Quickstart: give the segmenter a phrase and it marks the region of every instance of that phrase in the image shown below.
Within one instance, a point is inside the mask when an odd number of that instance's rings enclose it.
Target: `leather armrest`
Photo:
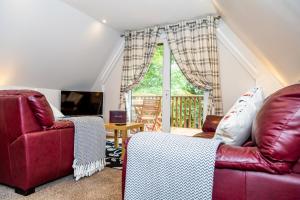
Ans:
[[[247,141],[241,146],[246,147],[253,147],[256,145],[252,142],[254,141]]]
[[[34,132],[21,136],[9,145],[11,168],[14,174],[14,184],[24,190],[34,187],[54,179],[62,175],[68,174],[72,168],[74,149],[74,137],[73,130],[67,129],[60,129],[56,130],[49,130]]]
[[[219,123],[223,117],[222,116],[208,115],[207,115],[204,123],[202,128],[203,132],[215,132]]]
[[[213,138],[215,134],[215,132],[201,132],[203,133],[199,133],[192,136],[195,137],[210,139]]]
[[[52,130],[61,129],[70,128],[74,128],[74,125],[72,121],[64,120],[58,120],[60,121],[55,121],[52,126],[49,127],[45,127],[45,130]]]
[[[216,160],[215,164],[216,168],[222,168],[231,169],[244,170],[264,172],[273,173],[277,173],[281,174],[290,172],[291,163],[283,162],[279,162],[268,160],[266,157],[265,159],[256,147],[242,147],[226,145],[221,145],[217,151]]]

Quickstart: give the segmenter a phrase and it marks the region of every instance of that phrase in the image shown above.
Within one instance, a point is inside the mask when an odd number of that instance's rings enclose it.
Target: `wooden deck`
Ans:
[[[203,96],[201,95],[189,95],[185,96],[171,96],[171,127],[185,128],[200,129],[202,128],[203,110]],[[160,99],[161,101],[162,96],[132,96],[132,106],[133,122],[136,118],[136,115],[135,110],[137,110],[136,108],[142,105],[144,99]]]

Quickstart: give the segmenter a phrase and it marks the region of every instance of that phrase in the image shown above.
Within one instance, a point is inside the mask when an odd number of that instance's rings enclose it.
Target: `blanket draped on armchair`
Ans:
[[[83,177],[90,176],[96,172],[102,170],[105,166],[105,158],[106,132],[105,132],[103,119],[99,117],[93,117],[89,116],[87,117],[74,117],[67,119],[73,121],[75,128],[74,154],[74,160],[73,164],[74,174],[75,179],[78,180]]]
[[[128,153],[125,195],[125,200],[141,200],[162,199],[166,200],[181,199],[199,199],[204,200],[212,198],[212,192],[214,169],[216,151],[220,143],[219,141],[167,134],[168,133],[150,133],[144,132],[136,134],[132,137],[128,145]]]

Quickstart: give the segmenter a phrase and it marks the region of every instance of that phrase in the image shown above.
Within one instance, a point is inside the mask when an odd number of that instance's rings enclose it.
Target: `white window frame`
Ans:
[[[162,33],[160,39],[163,44],[164,48],[163,69],[162,76],[163,74],[163,82],[162,101],[162,127],[161,131],[163,132],[170,133],[171,131],[171,121],[170,123],[171,115],[171,51],[168,43],[167,38],[165,33]]]
[[[161,131],[166,133],[170,133],[171,131],[171,51],[168,42],[167,37],[165,33],[161,33],[158,43],[163,43],[164,50],[163,59],[163,67],[162,74],[163,78],[162,95],[162,127]],[[208,97],[209,93],[206,91],[204,92],[203,113],[204,120],[207,114]],[[128,103],[128,108],[130,108],[129,117],[130,121],[131,119],[131,113],[132,105],[131,98],[129,98],[127,98],[131,100]],[[131,97],[132,93],[130,90],[129,95]]]

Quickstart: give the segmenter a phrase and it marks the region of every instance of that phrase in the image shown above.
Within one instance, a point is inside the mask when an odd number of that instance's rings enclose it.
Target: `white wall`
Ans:
[[[103,117],[106,122],[108,121],[109,117],[109,111],[112,110],[118,110],[119,106],[120,91],[121,79],[122,66],[123,62],[122,59],[119,59],[109,77],[106,82],[105,82],[103,87],[104,93],[103,112]]]
[[[60,110],[61,104],[61,92],[62,91],[53,89],[39,88],[23,87],[21,86],[0,86],[0,90],[34,90],[39,92],[43,94],[45,94],[44,95],[48,101],[50,103],[54,106],[59,110]]]
[[[296,83],[300,80],[300,69],[299,65],[300,45],[300,0],[294,0],[276,1],[268,0],[212,0],[215,6],[222,18],[256,56],[268,71],[272,73],[284,86]]]
[[[121,75],[123,60],[122,61],[123,56],[124,42],[124,38],[119,37],[118,43],[115,47],[107,61],[103,69],[99,75],[98,76],[92,88],[90,89],[93,91],[100,91],[98,90],[104,91],[104,97],[103,112],[104,120],[108,122],[109,116],[109,111],[112,110],[117,110],[119,106],[120,91],[121,79]]]
[[[59,89],[90,90],[98,75],[101,71],[108,57],[119,39],[119,33],[116,31],[102,24],[59,0],[0,0],[0,85],[12,85]]]
[[[225,46],[220,41],[219,43],[219,48],[220,66],[221,84],[223,103],[224,112],[227,112],[240,95],[244,93],[249,89],[255,86],[255,80],[241,65],[236,59],[234,56],[232,56]]]
[[[223,44],[224,47],[226,47],[227,51],[234,57],[236,61],[240,63],[240,66],[246,70],[253,79],[254,77],[256,85],[262,87],[266,96],[271,94],[284,86],[281,82],[264,63],[261,62],[259,58],[255,56],[255,55],[239,38],[226,24],[221,21],[218,30],[217,35],[218,33],[219,44]],[[241,80],[240,78],[236,80]],[[237,77],[239,76],[234,76]]]

